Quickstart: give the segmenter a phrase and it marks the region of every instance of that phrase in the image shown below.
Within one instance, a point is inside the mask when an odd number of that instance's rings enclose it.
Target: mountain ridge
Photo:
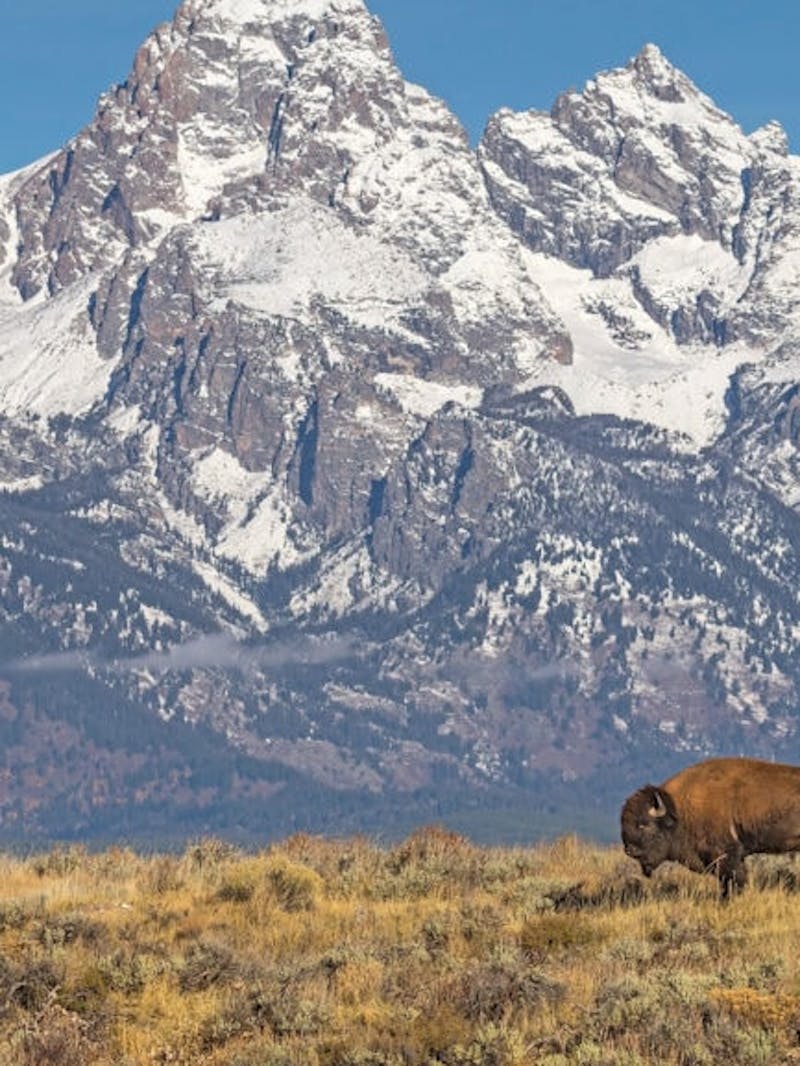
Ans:
[[[374,825],[377,813],[531,804],[552,825],[551,796],[600,794],[610,809],[618,780],[716,750],[798,753],[796,640],[800,629],[797,435],[797,161],[773,126],[748,137],[650,44],[627,65],[557,99],[551,111],[494,115],[476,153],[447,107],[401,77],[380,24],[360,2],[188,1],[141,46],[128,82],[102,97],[95,120],[59,153],[0,182],[0,483],[0,671],[9,710],[2,719],[18,763],[49,766],[52,781],[70,780],[82,749],[103,750],[89,776],[97,785],[73,802],[40,774],[12,773],[0,804],[0,832],[99,831],[122,816],[135,829],[173,796],[180,825],[235,825],[250,798],[275,833],[297,824]],[[68,755],[25,740],[25,722],[34,738],[63,723]]]

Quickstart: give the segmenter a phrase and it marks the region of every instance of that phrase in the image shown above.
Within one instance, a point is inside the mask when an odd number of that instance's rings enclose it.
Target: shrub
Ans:
[[[713,990],[710,994],[710,1000],[723,1008],[733,1017],[747,1024],[767,1029],[782,1028],[797,1024],[800,1019],[800,997],[792,994],[766,993],[750,987]]]
[[[386,871],[389,877],[383,886],[384,898],[410,898],[428,896],[450,896],[457,890],[471,889],[482,881],[480,854],[464,837],[438,826],[430,826],[417,831],[390,851],[386,857]]]
[[[24,928],[33,918],[40,918],[44,915],[46,904],[46,898],[42,896],[33,902],[11,902],[0,904],[0,933],[10,930],[18,930]]]
[[[82,866],[87,865],[87,851],[84,846],[56,847],[45,855],[36,857],[31,860],[33,870],[40,877],[63,877],[72,873]]]
[[[752,860],[751,875],[752,884],[760,890],[779,888],[790,894],[800,892],[800,878],[790,859],[781,859],[774,857],[759,857],[759,860]]]
[[[79,912],[45,918],[34,931],[34,938],[45,948],[61,947],[80,941],[88,945],[96,945],[102,941],[106,933],[105,926]]]
[[[740,1021],[725,1011],[717,1012],[711,1011],[706,1014],[704,1021],[706,1043],[714,1062],[724,1062],[730,1066],[770,1066],[779,1061],[775,1036],[760,1026],[749,1028],[742,1025]]]
[[[477,905],[467,901],[460,910],[461,934],[466,942],[477,950],[489,943],[496,941],[504,923],[503,912],[495,905],[487,904]]]
[[[456,1046],[444,1054],[441,1061],[449,1066],[522,1066],[529,1062],[525,1041],[516,1030],[492,1023],[480,1028],[474,1038],[465,1046]]]
[[[468,1020],[482,1023],[498,1022],[516,1012],[535,1011],[544,1003],[555,1004],[564,998],[566,990],[564,986],[535,971],[530,970],[524,962],[497,961],[475,965],[457,979],[452,998],[459,1010]]]
[[[133,877],[139,873],[142,865],[142,860],[134,851],[126,847],[114,846],[91,857],[87,864],[88,868],[99,878],[112,880],[119,883]]]
[[[215,837],[203,837],[189,844],[185,852],[184,857],[190,868],[199,871],[206,871],[218,867],[222,864],[238,858],[241,854],[237,848],[230,843]]]
[[[146,894],[161,895],[176,891],[183,887],[184,882],[179,861],[174,856],[168,855],[153,857],[145,868],[141,876],[142,888]]]
[[[144,988],[147,972],[141,954],[136,953],[132,954],[122,950],[118,950],[108,955],[100,957],[97,963],[98,968],[108,983],[109,989],[128,995],[134,995],[140,993]]]
[[[395,867],[399,869],[414,863],[425,863],[433,861],[472,858],[475,852],[474,846],[464,837],[439,825],[430,825],[417,830],[390,852],[390,860]]]
[[[323,885],[322,878],[314,871],[280,856],[275,856],[271,860],[266,873],[267,882],[279,906],[286,911],[293,912],[313,910],[322,891]]]
[[[52,1001],[56,990],[63,981],[63,968],[57,968],[51,959],[28,956],[22,959],[21,963],[16,964],[4,957],[0,958],[0,994],[7,1004],[13,1004],[30,1012],[39,1011]]]
[[[628,877],[603,883],[593,891],[586,890],[582,881],[552,895],[553,908],[557,911],[572,911],[588,909],[624,907],[638,905],[647,897],[647,891],[641,879],[636,877]]]
[[[654,953],[654,946],[647,941],[633,937],[623,937],[609,943],[604,955],[611,960],[617,960],[635,967],[639,970],[645,970],[649,969]]]
[[[368,1048],[354,1048],[348,1045],[344,1042],[327,1043],[319,1050],[319,1061],[322,1066],[407,1066],[408,1058],[399,1052],[385,1051]]]
[[[246,903],[251,899],[255,890],[255,884],[250,877],[235,873],[223,877],[222,882],[216,893],[216,898],[222,902]]]
[[[452,931],[447,917],[432,917],[425,921],[422,927],[422,939],[426,950],[432,958],[439,958],[446,952],[450,943]]]
[[[178,972],[179,986],[182,992],[198,992],[214,985],[227,983],[240,975],[241,969],[232,951],[226,946],[210,942],[201,942],[190,947]]]
[[[85,1066],[94,1060],[93,1049],[85,1034],[86,1025],[79,1017],[57,1005],[51,1005],[34,1017],[28,1019],[15,1035],[11,1043],[17,1066]]]
[[[200,1026],[198,1037],[201,1050],[207,1051],[221,1046],[236,1038],[259,1028],[258,1020],[252,1010],[247,997],[238,995],[227,1001],[219,1012],[204,1019]]]
[[[519,942],[524,953],[533,961],[541,960],[549,956],[584,947],[593,943],[600,939],[600,933],[594,925],[580,914],[564,913],[544,913],[526,921],[520,933]]]
[[[319,1034],[330,1023],[330,1010],[327,1004],[303,995],[297,989],[278,985],[262,986],[251,995],[250,1001],[253,1018],[261,1025],[267,1025],[276,1036],[309,1036]]]
[[[598,993],[593,1014],[595,1030],[600,1032],[606,1039],[621,1036],[646,1027],[652,1019],[657,1019],[662,1016],[667,1006],[660,990],[654,981],[631,977],[627,977],[604,987]]]
[[[255,1047],[244,1049],[234,1054],[230,1061],[229,1066],[317,1066],[320,1061],[315,1051],[306,1045],[296,1046],[281,1044],[262,1044]],[[366,1059],[364,1063],[354,1060],[352,1066],[367,1066]]]

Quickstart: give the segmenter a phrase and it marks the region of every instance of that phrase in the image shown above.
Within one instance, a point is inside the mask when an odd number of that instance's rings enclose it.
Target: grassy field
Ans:
[[[569,838],[531,849],[482,849],[445,830],[429,828],[388,849],[361,839],[334,841],[300,835],[257,854],[244,854],[217,840],[200,840],[181,854],[141,857],[123,848],[90,855],[77,848],[23,859],[0,858],[0,1065],[13,1066],[180,1064],[203,1066],[515,1066],[519,1064],[679,1064],[683,1066],[800,1063],[800,890],[791,860],[754,862],[752,886],[728,905],[718,902],[715,882],[668,866],[646,883],[618,848],[600,848]]]

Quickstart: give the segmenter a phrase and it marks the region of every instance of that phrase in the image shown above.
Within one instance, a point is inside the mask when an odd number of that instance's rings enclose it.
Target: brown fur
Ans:
[[[718,876],[724,896],[745,884],[744,857],[756,853],[781,853],[800,850],[800,767],[743,758],[718,758],[690,766],[658,786],[645,786],[627,798],[621,812],[621,831],[626,853],[638,860],[647,877],[664,861],[677,861],[692,870],[714,872]]]

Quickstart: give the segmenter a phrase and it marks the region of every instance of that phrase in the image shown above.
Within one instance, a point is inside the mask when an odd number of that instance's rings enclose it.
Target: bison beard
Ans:
[[[638,861],[646,877],[665,861],[676,861],[694,872],[712,872],[718,877],[723,899],[746,884],[745,856],[757,853],[782,853],[800,850],[800,768],[743,758],[713,759],[688,767],[659,786],[646,785],[626,799],[621,812],[621,834],[626,854]]]

